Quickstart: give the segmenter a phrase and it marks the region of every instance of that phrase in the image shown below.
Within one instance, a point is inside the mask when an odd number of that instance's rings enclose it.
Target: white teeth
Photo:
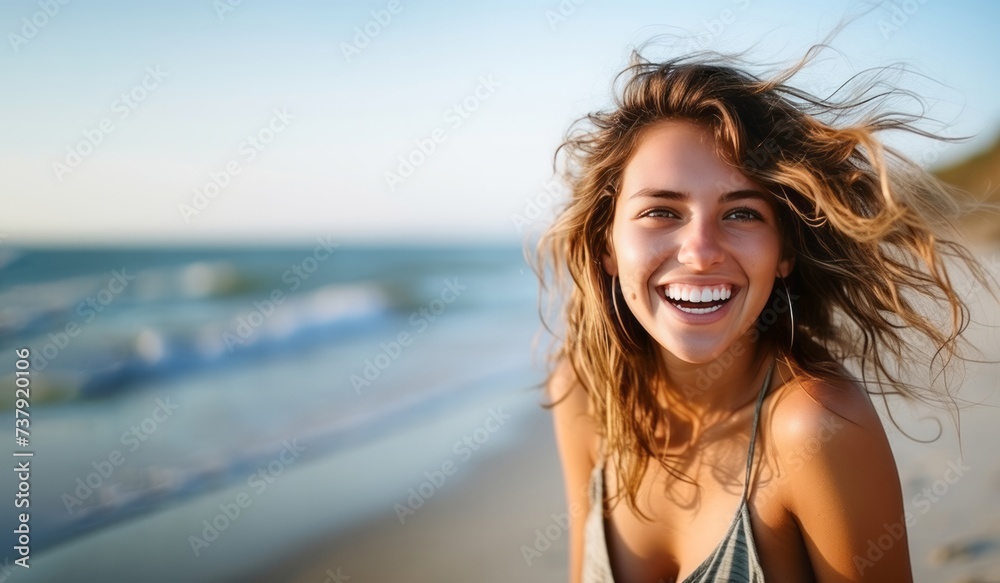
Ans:
[[[732,291],[730,285],[725,285],[710,287],[706,287],[682,286],[682,284],[669,284],[666,289],[666,296],[670,299],[678,301],[687,301],[699,303],[726,300],[731,297]]]
[[[710,313],[722,308],[722,304],[710,307],[704,308],[688,308],[680,306],[677,306],[680,310],[687,313],[696,314],[701,314]]]

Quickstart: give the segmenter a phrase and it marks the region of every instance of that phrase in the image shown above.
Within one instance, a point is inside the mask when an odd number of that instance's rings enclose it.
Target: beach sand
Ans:
[[[253,577],[238,580],[256,582],[334,583],[338,572],[350,583],[373,582],[546,582],[567,580],[567,536],[551,515],[566,512],[561,473],[549,413],[539,408],[522,425],[522,439],[515,445],[484,459],[460,482],[447,484],[402,524],[394,513],[388,513],[348,531],[337,534]],[[538,528],[554,535],[550,546],[528,564],[522,553],[522,545],[535,546]]]

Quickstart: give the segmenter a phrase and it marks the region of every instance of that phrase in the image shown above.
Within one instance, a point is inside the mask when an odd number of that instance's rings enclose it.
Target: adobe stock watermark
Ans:
[[[854,566],[862,577],[866,569],[873,567],[890,550],[902,539],[907,529],[916,524],[920,516],[927,514],[935,504],[939,502],[971,469],[960,460],[956,462],[949,460],[946,468],[941,477],[911,498],[911,504],[920,510],[918,515],[906,511],[898,522],[883,525],[884,534],[868,541],[865,556],[857,555],[852,556]]]
[[[232,501],[223,502],[218,505],[219,512],[212,517],[201,522],[201,530],[197,534],[189,535],[187,539],[195,557],[199,557],[203,550],[210,546],[242,516],[244,511],[251,507],[255,496],[261,496],[268,488],[285,470],[295,462],[306,448],[298,445],[294,438],[291,442],[285,441],[279,454],[265,466],[259,467],[247,480],[247,485],[254,490],[251,494],[244,490],[237,493]]]
[[[327,569],[324,573],[325,577],[322,583],[345,583],[352,578],[348,575],[341,573],[341,567],[337,567],[336,572],[331,569]]]
[[[110,117],[104,117],[92,128],[83,129],[82,133],[85,138],[66,148],[67,152],[62,161],[52,161],[51,168],[57,180],[62,183],[65,176],[75,171],[117,128],[114,120]],[[124,121],[156,90],[169,75],[158,65],[146,67],[145,74],[140,81],[113,101],[110,108],[112,114],[116,114],[118,122]]]
[[[848,425],[839,419],[836,415],[824,415],[822,422],[810,428],[811,433],[807,439],[801,440],[789,451],[785,452],[783,456],[787,463],[787,468],[776,478],[771,479],[758,489],[755,495],[757,505],[759,506],[778,493],[778,485],[782,484],[793,474],[806,466],[822,450],[824,445],[833,440],[839,432]]]
[[[919,158],[916,162],[926,169],[934,165],[940,160],[941,154],[948,150],[954,143],[938,139],[934,139],[929,146],[922,151]],[[954,138],[955,136],[951,128],[946,128],[939,134],[944,138]]]
[[[9,557],[4,557],[3,563],[0,566],[0,583],[6,582],[14,573],[10,563]],[[20,566],[20,562],[16,564]]]
[[[127,455],[118,449],[114,449],[106,457],[91,463],[94,471],[75,479],[75,488],[72,493],[64,492],[61,499],[68,514],[73,515],[76,507],[84,507],[86,502],[108,482],[116,470],[125,463]],[[133,453],[139,449],[180,407],[167,396],[166,400],[156,398],[155,406],[149,415],[123,432],[120,437],[121,444],[127,447],[127,453]]]
[[[248,312],[237,317],[235,326],[232,332],[228,330],[223,332],[222,339],[229,353],[233,353],[238,345],[244,345],[250,342],[256,332],[276,311],[286,300],[286,292],[293,293],[319,269],[320,265],[329,259],[340,243],[331,242],[332,236],[316,238],[318,243],[311,254],[291,266],[282,273],[282,280],[287,286],[273,289],[267,295],[252,302],[253,308]]]
[[[75,313],[82,318],[82,323],[78,323],[76,319],[70,319],[63,327],[61,331],[51,332],[47,335],[49,340],[33,353],[32,367],[38,371],[44,370],[62,351],[68,347],[72,339],[78,337],[83,329],[82,325],[91,323],[120,295],[137,276],[128,273],[127,268],[111,270],[111,276],[105,286],[101,288],[94,294],[79,302],[76,307]]]
[[[546,10],[544,15],[551,30],[555,30],[561,25],[568,21],[576,12],[579,7],[586,3],[587,0],[562,0],[552,9]]]
[[[525,198],[525,206],[521,213],[512,213],[510,219],[516,231],[521,235],[525,228],[542,219],[549,219],[542,214],[553,206],[564,196],[566,189],[562,181],[554,177],[543,183],[541,190],[534,198]]]
[[[447,128],[439,127],[432,130],[426,138],[414,140],[415,147],[406,155],[399,155],[395,171],[385,171],[384,179],[391,192],[395,192],[398,186],[402,184],[437,151],[439,145],[444,143],[448,139],[448,127],[452,131],[459,129],[483,103],[490,99],[500,85],[491,74],[479,77],[477,86],[471,93],[461,100],[456,102],[443,113],[442,119],[447,124]]]
[[[901,1],[890,1],[890,9],[891,15],[889,19],[880,19],[877,24],[880,33],[885,41],[887,40],[894,34],[909,22],[910,17],[914,16],[928,0],[903,0]]]
[[[375,10],[370,12],[371,19],[362,25],[354,28],[355,33],[350,43],[340,42],[340,48],[346,62],[350,63],[352,58],[361,54],[386,27],[392,22],[394,17],[401,13],[404,8],[399,0],[390,0],[384,9]]]
[[[688,51],[695,52],[706,49],[716,42],[722,35],[727,27],[732,24],[737,20],[737,13],[728,8],[724,8],[719,13],[716,18],[702,21],[704,31],[699,33],[688,41]],[[736,5],[740,12],[746,11],[750,4],[750,0],[731,0],[732,4]]]
[[[190,204],[182,202],[178,204],[178,209],[186,224],[190,224],[193,217],[200,215],[232,182],[235,176],[241,173],[245,164],[249,164],[272,143],[276,136],[286,130],[289,124],[295,117],[286,107],[272,109],[272,114],[267,123],[255,132],[247,135],[237,146],[237,156],[230,160],[219,170],[210,172],[207,180],[200,187],[193,187],[193,196],[190,200]]]
[[[61,12],[62,7],[68,5],[71,0],[38,0],[37,4],[39,10],[21,19],[20,28],[15,32],[8,33],[8,40],[12,50],[16,54],[33,39]]]
[[[349,379],[357,395],[361,394],[362,388],[370,387],[391,364],[401,356],[404,350],[412,344],[415,336],[423,334],[429,327],[446,309],[450,305],[458,299],[468,286],[460,284],[456,277],[446,281],[438,297],[430,301],[427,306],[423,306],[409,315],[408,322],[415,332],[403,331],[399,332],[393,341],[379,343],[380,350],[375,356],[365,359],[363,368],[360,374],[352,373]]]
[[[809,427],[809,434],[799,439],[792,448],[782,447],[782,458],[784,462],[778,474],[773,474],[765,480],[761,480],[755,489],[755,504],[759,506],[765,504],[767,500],[778,494],[780,490],[779,486],[787,481],[790,477],[803,468],[823,450],[824,445],[832,441],[848,425],[837,416],[831,414],[824,415],[822,421]],[[685,386],[685,391],[690,390],[696,392],[702,391]]]
[[[695,387],[686,384],[681,388],[686,398],[693,398],[703,393],[711,387],[713,382],[719,379],[730,366],[747,351],[746,343],[755,344],[765,332],[789,312],[789,304],[783,295],[783,290],[781,295],[776,295],[770,306],[763,310],[753,326],[749,331],[746,341],[738,340],[730,345],[721,355],[708,365],[699,367],[696,374]],[[794,294],[790,294],[792,304],[802,296]]]
[[[236,9],[242,5],[244,0],[213,0],[212,7],[215,12],[219,22],[223,22],[229,15],[236,11]]]
[[[589,505],[582,505],[574,502],[568,508],[569,512],[555,513],[550,514],[551,520],[542,528],[535,529],[534,533],[535,537],[532,545],[522,544],[519,550],[527,566],[532,566],[533,562],[542,556],[558,540],[569,531],[571,518],[575,521],[581,519],[585,519],[590,509]],[[588,503],[589,501],[589,483],[583,490],[588,493]]]
[[[405,524],[406,518],[414,515],[419,508],[439,490],[443,487],[449,477],[455,474],[460,463],[466,462],[490,440],[492,434],[498,431],[511,416],[503,412],[502,406],[490,408],[487,412],[487,416],[482,425],[453,443],[452,450],[453,454],[459,458],[457,462],[449,458],[440,463],[440,468],[424,472],[425,481],[407,490],[408,495],[404,504],[396,502],[393,507],[401,524]]]

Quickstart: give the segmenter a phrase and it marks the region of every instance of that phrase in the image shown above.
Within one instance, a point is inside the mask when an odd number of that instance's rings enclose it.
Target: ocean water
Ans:
[[[430,467],[442,458],[436,441],[413,442],[413,427],[455,427],[453,434],[488,412],[481,403],[505,403],[509,411],[537,407],[540,369],[532,363],[532,342],[539,328],[536,279],[517,247],[462,248],[341,248],[319,239],[313,246],[273,249],[56,249],[12,251],[0,257],[0,423],[9,429],[9,451],[31,451],[30,504],[30,546],[33,565],[82,547],[92,557],[102,549],[100,538],[129,524],[162,525],[163,540],[136,541],[134,550],[158,545],[191,558],[199,556],[185,532],[197,537],[221,495],[244,492],[262,509],[267,488],[294,482],[293,474],[397,439],[397,447],[382,447],[377,461],[350,475],[331,466],[321,479],[351,498],[330,501],[315,483],[296,493],[296,506],[331,505],[324,522],[362,520],[366,512],[389,508],[411,469]],[[30,424],[27,447],[14,443],[16,350],[30,349]],[[271,526],[291,538],[306,531],[289,517],[296,513],[277,511]],[[7,528],[1,538],[10,564],[16,559],[16,535]],[[4,503],[0,515],[4,525],[16,525],[19,509]],[[0,486],[12,496],[19,484],[12,472],[4,472]],[[197,504],[209,504],[185,523],[169,522]],[[107,551],[110,562],[129,554],[120,541]],[[224,564],[215,568],[215,577],[227,576]]]

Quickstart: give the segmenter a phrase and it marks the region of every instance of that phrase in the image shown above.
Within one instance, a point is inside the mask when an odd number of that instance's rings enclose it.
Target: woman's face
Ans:
[[[609,252],[603,257],[606,272],[618,276],[629,309],[649,334],[668,352],[687,363],[702,363],[714,360],[751,328],[765,306],[776,277],[786,277],[791,270],[793,261],[781,258],[781,241],[771,195],[717,155],[712,132],[692,122],[669,120],[650,127],[624,171],[611,231]]]

